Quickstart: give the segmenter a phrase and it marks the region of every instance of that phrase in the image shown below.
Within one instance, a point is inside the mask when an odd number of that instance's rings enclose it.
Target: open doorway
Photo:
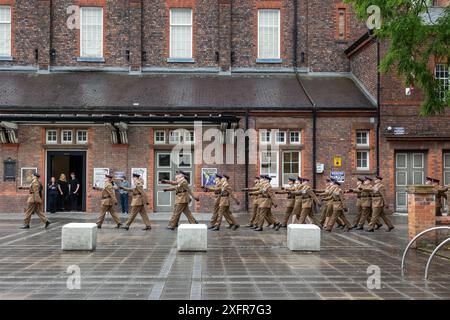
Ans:
[[[70,198],[67,196],[58,198],[58,208],[60,209],[63,207],[67,212],[72,210],[85,212],[86,208],[86,151],[47,151],[47,178],[46,180],[47,184],[51,182],[51,177],[55,177],[57,181],[58,181],[62,173],[66,176],[67,182],[69,182],[71,172],[75,173],[76,178],[78,181],[80,186],[76,196],[74,198],[75,208],[71,208]],[[49,198],[47,195],[46,204],[47,211],[49,207]]]

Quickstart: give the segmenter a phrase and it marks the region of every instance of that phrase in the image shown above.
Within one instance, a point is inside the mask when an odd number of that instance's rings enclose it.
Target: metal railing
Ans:
[[[421,232],[414,237],[408,244],[403,254],[401,262],[401,270],[402,278],[404,275],[404,264],[406,257],[408,251],[412,245],[417,239],[426,234],[433,231],[442,230],[450,230],[450,226],[441,226],[439,227],[435,227],[427,229]],[[450,237],[449,237],[437,246],[432,253],[428,260],[425,271],[425,280],[429,279],[428,278],[428,270],[433,258],[436,254],[446,243],[450,242]]]

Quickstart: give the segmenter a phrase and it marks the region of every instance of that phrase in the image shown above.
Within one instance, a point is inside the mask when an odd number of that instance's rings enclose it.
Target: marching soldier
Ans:
[[[307,217],[315,224],[320,227],[323,227],[313,214],[313,205],[317,205],[320,206],[320,202],[319,200],[311,188],[308,183],[309,179],[303,177],[303,188],[299,191],[294,192],[294,195],[300,195],[302,203],[301,208],[302,206],[300,217],[296,223],[301,224],[305,223]]]
[[[230,229],[234,230],[238,229],[240,226],[237,222],[230,209],[230,197],[239,205],[240,204],[233,191],[229,183],[229,176],[223,174],[221,181],[221,185],[220,190],[221,188],[219,207],[218,215],[216,225],[212,230],[215,231],[219,231],[222,219],[222,217],[225,217],[227,221],[230,221]]]
[[[102,191],[102,196],[100,213],[96,223],[98,228],[101,228],[105,218],[107,212],[109,212],[117,225],[116,228],[120,228],[122,224],[121,223],[119,216],[114,209],[114,205],[117,205],[117,201],[112,181],[113,177],[110,175],[105,175],[105,182],[104,189],[96,186],[93,187],[94,190]]]
[[[245,227],[251,228],[255,227],[255,223],[257,216],[259,207],[260,197],[258,196],[253,196],[252,212],[250,221]],[[254,186],[253,188],[246,188],[242,189],[242,191],[247,192],[255,192],[259,190],[261,181],[260,182],[260,177],[255,177]]]
[[[320,221],[321,225],[326,226],[326,218],[332,214],[332,204],[331,200],[327,200],[323,206],[322,204],[321,211],[321,216]],[[326,180],[325,189],[323,190],[317,190],[314,192],[322,198],[322,199],[331,195],[331,193],[330,189],[332,189],[334,185],[332,181],[332,179],[328,178]],[[330,212],[328,216],[327,213]]]
[[[288,187],[284,188],[282,188],[282,191],[277,191],[274,193],[279,194],[287,194],[286,211],[281,226],[282,228],[286,228],[288,223],[291,218],[295,202],[295,196],[293,193],[295,190],[295,183],[296,179],[294,178],[289,178],[288,181]]]
[[[382,181],[382,177],[377,175],[375,179],[374,184],[371,191],[372,199],[372,217],[368,227],[368,232],[374,232],[374,228],[376,225],[379,218],[383,219],[388,227],[388,232],[395,228],[394,227],[390,220],[384,211],[384,208],[389,208],[386,197],[384,184],[383,186]]]
[[[258,227],[253,230],[258,231],[263,231],[264,220],[268,217],[272,220],[276,221],[273,223],[274,229],[278,231],[282,224],[276,220],[273,216],[271,210],[271,206],[277,207],[275,198],[275,194],[272,188],[270,183],[271,179],[269,176],[264,176],[263,179],[264,179],[260,187],[260,190],[251,194],[257,195],[261,195],[261,199],[259,205],[258,218],[257,216],[256,225]]]
[[[348,190],[348,193],[355,193],[357,198],[356,201],[356,205],[357,213],[354,220],[352,224],[352,228],[356,229],[358,226],[361,219],[363,215],[363,210],[361,202],[361,195],[362,191],[359,189],[363,186],[364,179],[359,177],[358,176],[357,181],[356,189],[352,189]],[[370,222],[370,221],[371,220],[367,221]]]
[[[337,181],[334,181],[335,187],[330,197],[332,201],[333,211],[331,218],[329,220],[325,230],[331,232],[336,221],[339,217],[345,226],[345,231],[349,231],[353,228],[350,223],[346,217],[345,218],[344,212],[347,212],[348,210],[345,203],[344,194],[340,187],[341,184]]]
[[[199,201],[199,198],[194,196],[192,191],[189,186],[188,182],[186,178],[187,174],[182,171],[177,171],[175,181],[161,180],[161,183],[173,185],[173,187],[164,189],[164,192],[175,191],[176,194],[174,210],[167,229],[174,230],[178,225],[181,214],[182,212],[187,218],[190,224],[194,224],[198,223],[192,214],[189,208],[190,197],[192,197],[195,201]]]
[[[145,207],[148,203],[147,197],[144,190],[144,183],[140,178],[140,174],[133,173],[133,180],[135,187],[133,188],[128,188],[121,186],[119,188],[132,193],[131,209],[131,213],[123,228],[128,231],[130,226],[133,223],[138,213],[140,214],[144,223],[146,227],[142,230],[151,230],[151,224],[148,217]]]
[[[372,216],[372,201],[371,197],[372,185],[371,187],[372,178],[366,176],[363,181],[362,185],[359,185],[358,190],[360,197],[360,202],[362,213],[357,225],[356,230],[363,230],[364,225],[366,221],[370,223]]]
[[[302,197],[300,193],[297,193],[303,189],[303,178],[299,177],[297,177],[295,184],[294,192],[296,192],[296,194],[294,194],[294,205],[292,213],[293,219],[292,223],[297,223],[295,222],[299,220],[301,214],[302,206]]]
[[[218,225],[219,219],[219,211],[221,188],[222,181],[223,176],[216,174],[215,177],[215,181],[214,179],[215,184],[214,187],[203,187],[206,193],[207,192],[214,192],[214,196],[215,198],[213,212],[208,229],[216,229],[214,228]],[[232,226],[232,222],[227,215],[225,218],[229,224],[229,228],[233,227]]]
[[[18,187],[21,189],[29,190],[29,195],[27,201],[27,208],[25,212],[25,216],[23,225],[20,229],[30,229],[30,224],[31,216],[34,212],[38,215],[42,223],[44,223],[46,229],[52,222],[48,220],[42,209],[42,199],[41,195],[42,189],[42,185],[39,180],[40,176],[37,172],[32,174],[32,179],[31,183],[29,187]]]

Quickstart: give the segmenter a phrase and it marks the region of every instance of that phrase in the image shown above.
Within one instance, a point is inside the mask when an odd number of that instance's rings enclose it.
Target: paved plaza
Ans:
[[[94,215],[71,215],[67,214],[49,215],[54,223],[46,231],[34,216],[30,230],[19,230],[22,215],[4,215],[0,221],[0,299],[450,299],[450,260],[438,257],[433,261],[430,280],[426,282],[423,278],[425,265],[429,255],[420,251],[412,250],[407,257],[407,270],[403,279],[400,270],[401,255],[407,243],[407,225],[405,216],[395,216],[396,229],[389,233],[380,230],[374,233],[336,230],[331,233],[322,232],[322,250],[316,253],[292,252],[286,248],[286,229],[276,231],[267,228],[260,233],[244,228],[234,231],[224,228],[219,232],[208,231],[208,251],[202,253],[176,252],[176,232],[165,229],[167,223],[164,216],[152,215],[153,228],[150,232],[141,231],[142,225],[139,219],[128,232],[115,229],[110,217],[99,232],[96,252],[61,252],[61,228],[65,223],[94,221]],[[81,273],[81,289],[67,289],[67,268],[72,265],[79,266]],[[372,265],[379,266],[381,273],[381,289],[369,289],[367,285],[368,269]],[[241,215],[238,219],[243,226],[246,222],[247,216]],[[200,215],[206,221],[207,215]]]

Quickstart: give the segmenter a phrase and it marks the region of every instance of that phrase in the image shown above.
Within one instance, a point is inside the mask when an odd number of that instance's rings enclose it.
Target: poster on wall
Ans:
[[[94,168],[93,177],[93,186],[95,187],[104,188],[105,175],[108,174],[109,174],[109,168]]]
[[[32,178],[32,174],[37,172],[37,168],[33,167],[24,167],[22,168],[21,169],[21,186],[24,187],[29,187],[31,184]]]
[[[330,174],[330,178],[335,180],[341,183],[344,183],[345,181],[345,172],[341,171],[332,171]]]
[[[131,176],[129,177],[132,177],[134,173],[139,174],[144,182],[144,189],[147,189],[147,168],[132,168],[131,171]],[[134,185],[131,181],[132,187],[134,187]]]
[[[201,186],[203,187],[207,186],[206,187],[214,186],[214,180],[215,176],[217,173],[217,168],[202,168],[201,171]]]

